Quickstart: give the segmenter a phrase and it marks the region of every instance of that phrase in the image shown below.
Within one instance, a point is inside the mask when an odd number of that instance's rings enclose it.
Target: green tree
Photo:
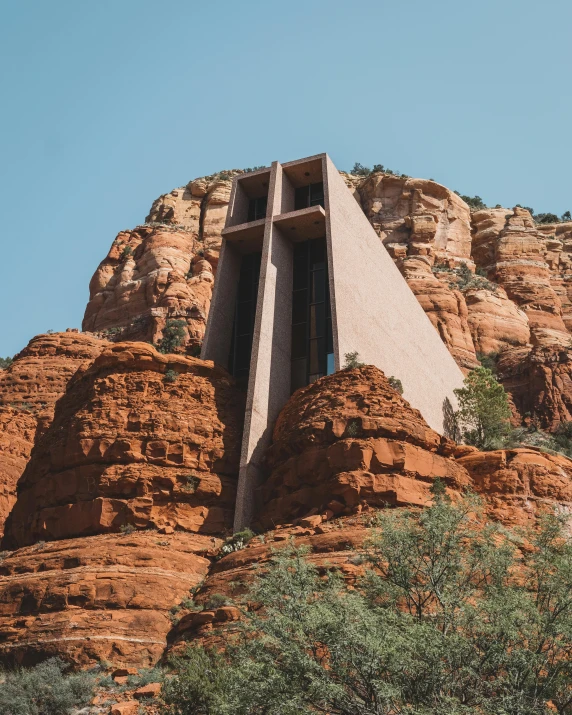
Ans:
[[[367,576],[350,589],[332,568],[323,575],[307,559],[307,549],[291,547],[274,552],[268,567],[261,568],[246,599],[249,605],[222,655],[191,646],[186,658],[175,662],[180,674],[165,684],[165,712],[174,715],[286,715],[320,713],[335,715],[547,715],[554,706],[562,715],[572,713],[572,543],[561,520],[547,516],[537,533],[528,534],[529,546],[520,555],[502,528],[482,522],[480,503],[472,496],[455,505],[448,499],[440,482],[433,489],[434,504],[420,514],[390,509],[377,515],[377,529],[361,554],[368,564]]]
[[[360,357],[358,351],[353,351],[345,354],[345,363],[342,369],[347,369],[356,368],[364,366],[364,363],[360,361]]]
[[[464,380],[464,387],[454,391],[458,401],[459,409],[456,413],[456,420],[459,437],[463,438],[466,442],[481,449],[492,449],[500,447],[503,439],[510,427],[509,421],[511,413],[507,395],[502,385],[498,382],[490,369],[483,367],[478,367],[469,373]]]
[[[171,353],[183,343],[185,336],[186,320],[168,319],[162,333],[162,337],[159,343],[158,348],[159,352],[166,354]]]
[[[74,709],[87,705],[93,694],[95,680],[93,675],[83,672],[66,675],[69,665],[58,658],[52,658],[30,669],[18,669],[0,674],[0,715],[67,715]]]
[[[0,369],[4,369],[9,368],[12,363],[14,358],[10,357],[5,357],[7,358],[0,358]]]

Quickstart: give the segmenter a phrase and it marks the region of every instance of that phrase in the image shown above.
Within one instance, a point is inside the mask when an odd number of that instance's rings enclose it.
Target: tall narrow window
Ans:
[[[249,199],[248,214],[247,221],[249,222],[264,218],[266,217],[267,207],[267,196],[253,199]]]
[[[306,208],[317,205],[324,207],[324,191],[323,182],[319,182],[295,189],[295,210]]]
[[[326,254],[326,238],[322,238],[295,244],[294,248],[292,317],[291,387],[292,391],[334,371],[332,330]]]
[[[239,382],[248,380],[252,347],[257,298],[260,269],[261,252],[242,256],[240,275],[237,296],[229,362],[229,371]]]

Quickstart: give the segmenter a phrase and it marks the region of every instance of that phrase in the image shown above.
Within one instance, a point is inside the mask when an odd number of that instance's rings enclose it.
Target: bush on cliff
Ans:
[[[245,603],[243,619],[222,653],[191,647],[185,657],[174,661],[179,675],[165,683],[163,712],[172,715],[286,715],[320,713],[359,715],[534,715],[572,712],[572,541],[557,517],[546,517],[537,532],[529,534],[521,553],[501,527],[483,523],[475,497],[453,506],[437,482],[433,506],[419,514],[403,510],[380,512],[377,522],[380,529],[361,552],[369,567],[364,577],[351,589],[333,568],[323,575],[306,559],[307,551],[291,547],[274,552],[269,566],[260,569]]]
[[[0,674],[0,715],[66,715],[76,708],[87,705],[92,697],[94,688],[94,677],[87,673],[64,674],[69,666],[58,658],[52,658],[30,669],[20,669]]]
[[[502,448],[504,439],[510,428],[510,421],[511,413],[508,398],[503,386],[498,382],[490,369],[483,367],[478,367],[470,372],[464,380],[464,387],[454,390],[460,408],[455,414],[457,434],[457,438],[461,438],[467,443],[484,450]]]
[[[162,337],[159,343],[158,348],[159,352],[166,354],[171,353],[184,342],[186,323],[184,320],[168,319],[162,333]]]
[[[0,369],[4,369],[9,368],[12,363],[14,358],[8,357],[5,358],[0,358]]]

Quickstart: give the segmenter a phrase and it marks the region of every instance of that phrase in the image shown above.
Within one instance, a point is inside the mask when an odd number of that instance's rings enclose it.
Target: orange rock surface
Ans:
[[[164,356],[146,343],[118,343],[104,351],[84,373],[77,376],[57,405],[53,423],[39,439],[18,487],[18,500],[7,522],[4,543],[5,548],[13,548],[47,540],[118,531],[121,525],[131,524],[140,528],[168,526],[194,532],[221,533],[232,524],[243,413],[243,397],[225,371],[197,359],[174,355]]]
[[[389,384],[383,373],[372,365],[360,368],[339,371],[297,391],[284,408],[276,423],[273,441],[267,456],[269,476],[259,491],[259,523],[264,530],[311,514],[350,513],[366,504],[370,506],[426,505],[431,498],[429,490],[434,478],[439,477],[451,488],[458,490],[469,483],[468,474],[450,458],[455,445],[429,428],[418,411],[413,409]]]
[[[0,537],[3,532],[5,520],[16,499],[16,485],[29,459],[35,438],[43,433],[49,426],[53,417],[55,403],[64,393],[69,380],[79,367],[88,365],[99,353],[107,343],[94,337],[71,332],[41,335],[32,339],[27,347],[18,354],[9,368],[0,371]]]
[[[172,627],[170,610],[189,595],[189,590],[203,579],[210,565],[210,559],[221,542],[213,537],[178,532],[167,537],[152,531],[137,531],[131,534],[96,536],[38,544],[0,556],[0,658],[4,663],[29,665],[48,657],[58,655],[78,665],[92,664],[104,660],[117,664],[148,666],[160,658],[166,646],[167,635]]]

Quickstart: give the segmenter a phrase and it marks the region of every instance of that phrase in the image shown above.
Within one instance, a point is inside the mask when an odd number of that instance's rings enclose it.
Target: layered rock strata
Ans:
[[[162,657],[172,625],[171,609],[190,596],[188,591],[205,577],[220,540],[201,535],[180,533],[166,535],[150,531],[137,531],[131,534],[95,536],[34,545],[0,556],[0,658],[5,664],[31,665],[48,657],[60,656],[79,667],[105,661],[120,665],[147,667]]]
[[[243,411],[243,397],[225,371],[193,358],[161,354],[146,343],[118,343],[103,352],[86,371],[77,375],[58,404],[52,425],[36,442],[34,452],[18,485],[18,498],[6,525],[4,548],[14,548],[42,541],[117,531],[127,523],[140,528],[168,526],[192,532],[221,533],[232,525]]]
[[[94,337],[70,331],[63,333],[40,335],[32,339],[26,348],[19,353],[10,367],[0,371],[0,537],[3,532],[5,520],[16,499],[16,485],[27,464],[35,439],[45,432],[51,423],[56,402],[64,394],[68,381],[78,369],[90,364],[107,343]]]
[[[391,386],[381,371],[371,365],[356,369],[339,371],[297,391],[280,414],[274,430],[273,441],[267,456],[268,478],[259,490],[259,524],[264,530],[306,516],[351,513],[365,505],[374,506],[425,505],[431,499],[430,487],[437,476],[453,489],[458,490],[469,484],[469,476],[450,458],[456,446],[429,428],[418,411],[413,409]]]

